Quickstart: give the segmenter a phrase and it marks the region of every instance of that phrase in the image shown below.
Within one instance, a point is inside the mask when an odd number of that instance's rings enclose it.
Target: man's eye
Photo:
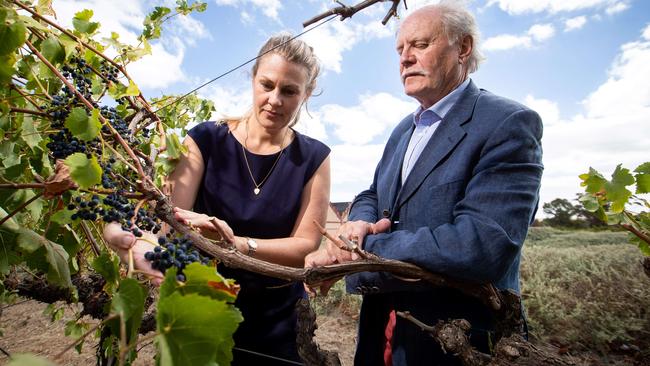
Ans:
[[[261,84],[263,88],[263,89],[269,91],[267,90],[271,90],[273,89],[273,85],[272,85],[268,83],[263,83]]]
[[[414,47],[419,49],[423,49],[428,47],[429,43],[423,42],[419,42],[415,44]]]

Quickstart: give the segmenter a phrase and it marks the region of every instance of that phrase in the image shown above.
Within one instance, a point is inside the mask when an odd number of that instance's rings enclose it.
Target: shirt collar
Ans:
[[[460,97],[460,95],[466,88],[469,84],[471,78],[468,78],[456,88],[436,103],[424,111],[420,105],[413,115],[413,121],[416,126],[420,124],[428,126],[443,119]]]

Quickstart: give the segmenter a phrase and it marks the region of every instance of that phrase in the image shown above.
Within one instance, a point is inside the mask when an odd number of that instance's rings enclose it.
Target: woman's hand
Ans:
[[[228,243],[233,243],[235,239],[234,232],[226,222],[215,217],[186,210],[176,207],[173,210],[175,219],[184,224],[191,227],[204,236],[213,239],[226,241]]]
[[[130,232],[124,231],[118,223],[110,223],[104,226],[104,238],[111,249],[117,253],[123,263],[128,263],[129,259],[129,250],[131,250],[135,269],[147,276],[154,285],[160,285],[164,278],[163,274],[159,271],[152,268],[150,262],[143,257],[145,253],[153,250],[157,241],[157,237],[148,232],[144,232],[142,238],[137,238]]]

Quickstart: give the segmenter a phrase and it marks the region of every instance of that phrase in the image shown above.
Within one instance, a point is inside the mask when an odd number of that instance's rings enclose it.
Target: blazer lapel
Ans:
[[[410,126],[402,136],[399,141],[394,153],[395,162],[389,166],[391,166],[389,174],[392,178],[390,186],[390,191],[389,202],[392,212],[395,204],[395,200],[400,189],[401,183],[401,173],[404,156],[406,152],[410,138],[414,128],[411,117],[411,122]]]
[[[479,90],[471,80],[470,82],[458,101],[447,114],[443,119],[431,138],[425,147],[398,194],[395,208],[398,208],[408,200],[422,184],[426,177],[437,167],[441,160],[449,154],[465,136],[466,132],[461,126],[472,118],[473,111],[479,92]]]

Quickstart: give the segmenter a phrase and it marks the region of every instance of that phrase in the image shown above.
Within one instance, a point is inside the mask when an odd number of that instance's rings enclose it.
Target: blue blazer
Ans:
[[[383,217],[391,218],[391,232],[367,236],[363,248],[382,257],[413,263],[431,271],[459,279],[481,283],[491,283],[500,289],[511,289],[519,293],[519,265],[522,245],[537,208],[542,171],[542,122],[537,113],[522,105],[480,89],[471,81],[456,103],[442,121],[417,161],[405,182],[401,182],[401,168],[405,152],[414,126],[412,116],[407,116],[394,130],[387,143],[370,188],[356,196],[348,219],[374,222]],[[435,289],[425,283],[401,280],[383,272],[363,272],[346,277],[348,292],[364,294],[360,318],[356,364],[382,365],[381,356],[385,342],[383,332],[390,309],[410,311],[415,317],[432,325],[439,319],[464,318],[472,323],[474,340],[481,338],[481,333],[494,327],[491,312],[476,300],[465,296],[452,289]],[[430,349],[438,345],[415,325],[398,318],[393,337],[393,365],[431,364]]]

